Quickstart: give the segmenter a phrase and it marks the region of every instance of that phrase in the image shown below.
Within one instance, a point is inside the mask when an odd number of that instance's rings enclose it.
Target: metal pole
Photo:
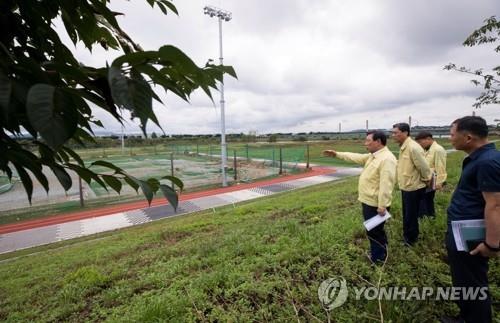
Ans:
[[[283,173],[282,164],[282,147],[280,147],[279,150],[279,159],[280,157],[279,164],[279,174],[281,175]]]
[[[174,176],[174,155],[172,152],[170,157],[171,163],[171,176]],[[172,180],[171,186],[173,190],[174,188],[174,182]]]
[[[227,166],[226,162],[227,156],[226,146],[225,129],[225,111],[224,90],[223,75],[222,73],[220,86],[220,90],[221,98],[220,96],[221,116],[221,159],[222,181],[222,185],[223,187],[227,186],[227,180],[226,176]],[[219,38],[220,60],[220,66],[223,66],[223,57],[222,34],[222,20],[221,16],[218,17],[219,27]]]
[[[122,120],[121,129],[121,143],[122,155],[124,155],[125,144],[124,141],[124,127],[123,122]],[[122,116],[122,112],[120,109],[120,116]]]
[[[309,169],[310,165],[310,155],[309,146],[307,143],[306,147],[307,151],[307,163],[306,168]]]
[[[225,134],[225,111],[224,88],[223,75],[221,75],[220,89],[221,99],[220,97],[221,113],[221,160],[222,182],[222,186],[227,186],[227,180],[226,176],[227,172],[227,148]],[[231,21],[231,13],[212,6],[204,6],[204,13],[212,17],[217,17],[219,25],[219,38],[220,66],[223,66],[223,56],[222,33],[222,20]]]
[[[82,180],[80,176],[78,177],[79,181],[79,191],[80,205],[83,209],[84,206],[83,191]]]
[[[236,150],[234,150],[234,179],[236,182],[237,178],[237,159]]]

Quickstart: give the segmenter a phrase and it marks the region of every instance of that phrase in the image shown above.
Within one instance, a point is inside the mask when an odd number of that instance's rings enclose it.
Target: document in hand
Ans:
[[[468,241],[470,242],[480,240],[484,241],[485,239],[486,232],[484,220],[463,220],[459,221],[451,221],[452,229],[456,246],[458,251],[465,251],[469,252]]]
[[[380,224],[384,222],[391,217],[390,213],[386,211],[385,215],[383,216],[381,216],[377,214],[371,218],[367,220],[363,223],[367,231],[371,231],[374,228]]]
[[[433,172],[432,175],[429,187],[426,188],[426,193],[433,191],[437,190],[436,189],[437,180],[437,176],[436,172]]]

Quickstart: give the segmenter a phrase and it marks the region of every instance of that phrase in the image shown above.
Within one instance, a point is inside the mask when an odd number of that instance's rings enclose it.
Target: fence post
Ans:
[[[247,142],[246,147],[246,158],[248,162],[249,159],[249,146]]]
[[[174,153],[172,152],[170,156],[171,158],[170,157],[171,165],[171,176],[174,176]],[[174,182],[172,180],[171,186],[173,190],[174,188]]]
[[[306,168],[309,169],[310,165],[310,157],[309,144],[306,145],[307,155],[307,161]]]
[[[275,167],[275,146],[273,146],[272,149],[272,167]]]
[[[80,176],[78,177],[79,181],[79,191],[80,205],[83,209],[84,206],[83,191],[82,180]]]
[[[236,182],[237,178],[237,161],[236,150],[234,150],[234,179]]]
[[[283,173],[282,164],[282,147],[280,147],[279,152],[279,174],[281,175]]]
[[[196,156],[199,156],[199,145],[197,142],[196,149]]]

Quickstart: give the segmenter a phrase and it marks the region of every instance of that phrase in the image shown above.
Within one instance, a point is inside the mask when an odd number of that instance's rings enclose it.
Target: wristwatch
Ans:
[[[499,252],[500,251],[500,247],[493,247],[489,245],[486,241],[484,241],[484,245],[491,251],[495,252]]]

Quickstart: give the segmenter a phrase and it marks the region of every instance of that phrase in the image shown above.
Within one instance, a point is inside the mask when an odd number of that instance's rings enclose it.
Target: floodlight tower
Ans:
[[[221,118],[221,158],[222,180],[222,185],[223,187],[227,186],[227,177],[226,179],[227,167],[226,161],[227,159],[227,148],[225,134],[225,108],[224,93],[223,74],[222,76],[220,86],[220,96]],[[220,56],[219,58],[221,67],[223,64],[223,57],[222,34],[222,21],[229,21],[232,19],[232,15],[230,12],[211,6],[204,6],[204,14],[208,15],[211,17],[217,17],[219,24],[219,46]]]

